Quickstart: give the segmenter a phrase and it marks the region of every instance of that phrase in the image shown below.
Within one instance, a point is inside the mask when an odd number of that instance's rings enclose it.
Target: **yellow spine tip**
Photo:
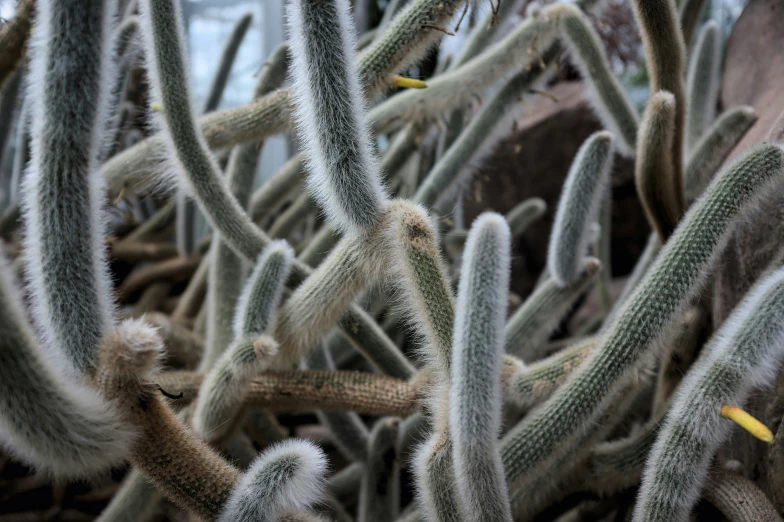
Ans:
[[[154,112],[161,113],[163,112],[163,108],[160,104],[156,102],[152,102],[151,104],[150,102],[150,109]]]
[[[392,86],[399,88],[405,88],[422,89],[427,87],[427,85],[424,81],[406,77],[395,75],[392,80]]]
[[[773,434],[768,427],[742,409],[732,405],[724,404],[721,408],[721,416],[736,423],[755,437],[767,443],[772,443],[774,438]]]

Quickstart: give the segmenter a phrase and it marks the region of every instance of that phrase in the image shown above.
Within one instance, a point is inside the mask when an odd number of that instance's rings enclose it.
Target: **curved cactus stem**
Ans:
[[[462,5],[465,0],[414,0],[396,19],[392,26],[357,58],[359,75],[363,80],[366,96],[372,98],[388,88],[388,75],[404,70],[409,65],[414,63],[442,34],[437,25],[445,23]],[[292,125],[292,93],[290,89],[279,89],[266,96],[247,105],[213,113],[202,117],[198,122],[208,145],[214,149],[256,141],[290,129]],[[161,152],[166,146],[164,136],[157,135],[146,139],[112,158],[102,167],[102,174],[108,185],[110,198],[115,197],[124,189],[131,191],[152,182],[159,167]]]
[[[756,284],[715,335],[706,349],[705,354],[687,375],[678,391],[648,460],[634,517],[635,522],[659,520],[685,521],[698,500],[715,452],[731,433],[732,425],[724,419],[724,404],[743,404],[752,390],[772,384],[783,359],[782,341],[784,332],[784,268],[779,268]]]
[[[650,99],[641,123],[635,172],[635,177],[637,192],[650,225],[656,232],[661,242],[665,242],[677,225],[685,206],[685,196],[681,182],[675,178],[681,174],[672,170],[673,159],[671,155],[673,141],[675,137],[675,120],[677,113],[674,96],[667,92],[656,92]]]
[[[247,521],[252,522],[272,522],[283,520],[287,513],[305,510],[317,503],[323,491],[324,478],[327,468],[326,458],[322,451],[312,443],[302,440],[290,440],[279,443],[265,451],[251,466],[239,481],[219,516],[217,522]]]
[[[0,426],[4,447],[21,460],[37,469],[58,479],[73,478],[87,478],[106,471],[126,457],[134,442],[134,431],[115,410],[114,405],[104,400],[84,385],[66,379],[55,370],[40,349],[31,328],[27,323],[17,289],[11,279],[11,271],[0,249],[0,334],[3,346],[0,355]]]
[[[95,367],[100,340],[113,326],[113,302],[103,240],[105,221],[102,208],[104,188],[97,172],[97,160],[100,150],[100,133],[108,105],[110,74],[110,29],[112,10],[104,1],[62,1],[40,0],[31,49],[28,96],[31,103],[31,156],[22,191],[23,215],[26,227],[25,244],[26,268],[36,322],[43,335],[43,346],[70,368],[74,374],[83,376]]]
[[[364,99],[360,91],[358,75],[353,58],[355,44],[348,0],[295,0],[289,3],[287,11],[288,30],[291,43],[294,104],[299,137],[303,145],[309,190],[325,212],[328,222],[338,230],[357,233],[367,230],[377,223],[386,201],[386,194],[382,186],[377,160],[371,148],[371,141],[365,115]]]
[[[389,522],[396,518],[400,502],[400,464],[396,449],[400,419],[394,418],[382,418],[374,425],[369,437],[366,450],[367,456],[364,472],[360,486],[359,501],[357,518],[358,522]]]
[[[643,280],[613,321],[605,330],[596,350],[580,367],[576,375],[560,388],[551,399],[508,433],[503,440],[502,453],[513,502],[524,495],[541,474],[581,446],[580,433],[606,412],[634,372],[651,352],[666,326],[682,309],[684,305],[701,285],[716,256],[715,251],[721,246],[734,219],[746,204],[758,197],[779,175],[784,167],[784,151],[774,145],[763,145],[741,157],[713,182],[707,193],[687,214]]]
[[[690,153],[714,119],[721,79],[720,75],[721,43],[720,28],[716,22],[711,21],[702,28],[694,51],[694,55],[689,65],[687,80],[688,110],[686,117],[686,139],[685,148]]]
[[[662,91],[671,93],[674,99],[674,130],[672,136],[670,161],[672,166],[666,171],[671,178],[665,183],[671,187],[679,202],[683,202],[683,176],[685,117],[688,109],[684,82],[686,62],[686,54],[683,34],[679,26],[675,0],[633,0],[635,15],[642,35],[650,83],[650,93]],[[680,213],[686,208],[681,206]]]
[[[508,320],[505,329],[505,351],[510,354],[521,357],[529,363],[541,358],[543,345],[555,328],[583,294],[595,283],[602,266],[595,258],[585,258],[580,276],[573,284],[563,287],[549,278],[538,287],[515,312]]]
[[[584,260],[589,243],[590,230],[599,217],[599,211],[608,188],[610,171],[612,167],[612,135],[605,131],[599,131],[587,139],[580,148],[571,166],[563,187],[549,241],[547,263],[549,274],[554,282],[563,288],[575,284],[580,278],[584,269]]]
[[[196,129],[187,93],[184,62],[181,52],[182,31],[178,5],[169,0],[151,3],[147,0],[142,2],[146,36],[148,41],[146,50],[152,68],[151,82],[157,95],[169,109],[163,114],[168,121],[168,134],[172,141],[171,149],[187,179],[190,189],[213,226],[233,249],[247,259],[255,259],[270,241],[269,237],[256,227],[230,193],[220,174],[214,159],[207,150],[204,138]],[[312,337],[319,335],[310,330],[288,330],[285,336],[280,335],[286,308],[297,295],[304,296],[310,290],[299,288],[283,308],[275,337],[281,345],[281,357],[292,357],[295,362],[303,351],[312,347]],[[350,309],[355,320],[365,322],[363,332],[373,332],[378,341],[373,347],[387,350],[393,343],[386,341],[384,334],[369,324],[367,315],[363,315],[355,306]],[[328,288],[333,289],[348,285],[357,291],[355,275],[344,281],[331,281],[332,275],[325,277],[322,264],[310,288],[328,283]],[[288,285],[297,285],[311,274],[311,268],[297,261]],[[319,308],[336,301],[340,304],[328,307],[333,312],[337,309],[345,310],[351,300],[341,301],[328,292],[325,300],[319,301]],[[322,329],[331,326],[323,317],[316,317]],[[362,238],[354,237],[346,240],[363,243]],[[339,294],[345,298],[351,292],[341,290]],[[387,354],[386,360],[396,359],[395,355]],[[356,260],[362,256],[354,255],[347,258]],[[319,316],[320,308],[310,309]],[[359,266],[351,270],[358,274]],[[160,78],[166,78],[165,86]],[[347,330],[350,338],[353,332]]]
[[[689,155],[684,172],[686,197],[688,202],[695,200],[708,185],[717,171],[731,152],[756,122],[758,117],[754,109],[748,105],[731,109],[722,114],[696,145]]]
[[[458,294],[453,340],[453,359],[449,403],[449,425],[453,443],[453,456],[458,501],[465,520],[492,522],[512,521],[512,517],[497,441],[501,430],[501,364],[504,340],[504,324],[507,309],[510,265],[510,230],[504,218],[498,214],[484,213],[475,220],[469,233]]]
[[[153,328],[139,322],[127,322],[120,325],[103,341],[94,382],[104,395],[118,404],[126,417],[138,430],[139,436],[128,460],[167,498],[179,506],[209,520],[214,520],[223,508],[240,476],[239,471],[225,461],[186,427],[170,409],[153,383],[155,365],[162,350],[162,341]]]

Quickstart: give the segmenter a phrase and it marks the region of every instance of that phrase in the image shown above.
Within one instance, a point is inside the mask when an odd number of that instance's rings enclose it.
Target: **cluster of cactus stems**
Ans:
[[[724,162],[757,118],[751,107],[734,107],[716,118],[722,48],[717,24],[697,25],[703,1],[645,0],[632,0],[644,47],[651,93],[641,117],[615,76],[590,16],[600,2],[557,3],[532,9],[504,32],[521,1],[392,0],[378,27],[357,40],[349,0],[292,0],[286,4],[287,42],[270,53],[248,105],[216,110],[251,17],[236,22],[198,118],[190,92],[180,0],[131,0],[118,15],[114,0],[21,0],[15,17],[0,29],[0,94],[9,95],[15,68],[24,73],[8,204],[0,223],[6,243],[0,251],[0,441],[3,451],[52,479],[99,479],[128,462],[131,469],[98,520],[149,520],[168,502],[198,519],[223,521],[416,520],[435,522],[539,520],[571,494],[588,491],[612,496],[639,485],[630,514],[635,522],[685,521],[702,498],[733,521],[782,520],[760,489],[744,477],[712,465],[735,423],[762,440],[772,440],[771,432],[741,408],[751,392],[774,383],[784,355],[784,269],[775,263],[713,335],[698,298],[738,217],[782,179],[784,151],[773,139]],[[487,211],[465,228],[457,211],[466,181],[511,129],[530,93],[544,89],[563,56],[578,70],[602,129],[587,138],[571,163],[557,207],[544,272],[532,293],[510,312],[511,245],[547,211],[538,197],[523,201],[505,216]],[[653,232],[619,296],[610,291],[611,178],[615,153],[634,159],[636,190]],[[476,19],[460,52],[450,61],[441,55],[434,75],[425,81],[405,76],[468,10]],[[259,151],[265,137],[294,131],[303,150],[258,186]],[[138,55],[146,75],[144,106],[154,129],[135,145],[123,138],[136,109],[126,98]],[[592,291],[603,303],[589,327],[553,343],[551,336]],[[292,438],[279,413],[312,413],[336,454],[304,438]],[[135,227],[118,233],[109,206],[123,206],[138,216]],[[113,290],[109,259],[122,259],[134,270]],[[440,144],[427,151],[422,139],[429,134]],[[202,214],[211,231],[199,237]]]

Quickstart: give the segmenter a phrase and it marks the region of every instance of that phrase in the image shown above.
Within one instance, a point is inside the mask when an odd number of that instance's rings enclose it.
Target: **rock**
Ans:
[[[734,156],[749,148],[753,144],[764,141],[777,118],[784,109],[784,98],[781,94],[781,86],[784,82],[784,53],[780,52],[784,39],[784,0],[751,0],[735,24],[726,46],[724,62],[724,70],[721,88],[721,103],[724,110],[743,105],[752,105],[760,118],[733,152]]]
[[[563,183],[575,154],[586,138],[601,127],[589,105],[580,82],[562,82],[547,90],[557,101],[543,96],[527,95],[531,101],[524,105],[524,112],[509,136],[500,142],[489,160],[477,170],[464,194],[465,227],[480,213],[490,209],[504,214],[525,198],[540,197],[546,201],[548,209],[544,217],[533,224],[513,247],[512,290],[525,298],[533,288],[545,263],[550,230]],[[612,253],[613,275],[619,276],[630,272],[645,243],[649,228],[636,196],[632,162],[616,155],[612,178],[613,194]]]

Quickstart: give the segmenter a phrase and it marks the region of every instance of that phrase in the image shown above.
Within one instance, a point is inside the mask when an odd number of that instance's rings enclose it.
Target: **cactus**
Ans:
[[[778,370],[780,255],[774,256],[771,272],[715,334],[710,311],[730,309],[725,293],[702,292],[736,219],[780,183],[784,160],[777,123],[770,141],[740,153],[719,175],[720,167],[758,118],[752,107],[734,107],[715,120],[719,38],[712,22],[701,28],[684,83],[685,45],[696,28],[703,0],[683,1],[679,20],[673,0],[632,1],[644,43],[651,93],[642,120],[616,75],[617,45],[603,46],[615,17],[594,18],[601,1],[557,2],[522,13],[520,1],[415,0],[388,3],[381,23],[354,39],[348,0],[295,0],[287,6],[288,41],[266,58],[248,105],[215,111],[249,16],[236,25],[199,119],[195,115],[187,72],[184,30],[177,0],[148,0],[120,2],[124,15],[111,27],[108,3],[38,0],[28,72],[18,65],[30,22],[30,2],[21,2],[17,18],[0,27],[0,84],[13,73],[26,92],[4,89],[4,107],[21,107],[15,155],[0,164],[2,187],[22,184],[20,203],[5,207],[0,223],[7,260],[0,265],[0,424],[4,481],[17,471],[4,463],[16,459],[51,482],[96,477],[127,460],[131,468],[99,520],[132,520],[188,516],[206,520],[420,520],[449,522],[531,520],[629,514],[632,491],[642,484],[637,519],[682,519],[700,498],[735,520],[777,519],[775,485],[780,459],[779,400],[771,400],[762,424],[740,408],[752,386],[770,383]],[[486,189],[468,181],[479,163],[505,150],[523,151],[508,137],[497,151],[494,145],[528,113],[534,125],[556,99],[546,89],[577,74],[603,128],[586,139],[566,174],[547,253],[534,248],[546,234],[535,221],[546,213],[543,199],[511,200],[512,189],[482,202]],[[630,250],[610,244],[632,228],[610,229],[623,221],[628,178],[610,175],[614,152],[626,157],[617,170],[634,164],[638,194],[654,230],[627,280],[614,279]],[[742,479],[723,460],[746,433],[725,444],[731,420],[772,444],[767,459],[750,459],[770,481]],[[295,130],[298,150],[277,172],[258,173],[260,148],[267,137]],[[211,225],[200,239],[188,218],[185,234],[177,232],[177,191],[189,198]],[[129,37],[139,28],[149,82],[140,82]],[[540,185],[503,175],[501,182],[523,190]],[[328,457],[314,444],[289,438],[294,434],[335,447]],[[161,126],[157,133],[139,122],[140,108]],[[546,268],[529,294],[527,288],[545,256]],[[28,276],[27,294],[12,283],[23,271]],[[559,156],[562,142],[540,144]],[[119,118],[105,107],[121,99]],[[530,94],[537,95],[537,108],[527,113]],[[491,203],[508,214],[483,213]],[[442,37],[452,45],[429,52]],[[470,232],[463,224],[478,211]]]
[[[713,455],[719,446],[730,434],[731,426],[720,413],[723,404],[741,405],[753,389],[771,385],[784,355],[780,348],[784,327],[784,269],[779,268],[757,284],[715,335],[713,340],[705,349],[707,353],[690,372],[679,389],[651,453],[644,474],[639,501],[635,510],[634,520],[638,522],[650,520],[686,521],[705,481]]]
[[[381,522],[395,519],[400,501],[399,472],[399,465],[395,448],[400,420],[393,418],[385,418],[379,420],[374,426],[368,438],[366,451],[367,457],[360,487],[358,514],[357,519],[361,522]]]
[[[28,97],[31,103],[31,143],[30,164],[22,189],[23,218],[26,224],[25,246],[27,279],[32,293],[36,323],[42,333],[44,347],[70,367],[75,375],[81,376],[95,367],[99,342],[113,325],[113,307],[103,245],[102,182],[97,173],[97,160],[100,149],[99,130],[105,116],[109,93],[105,86],[110,80],[110,22],[113,11],[102,1],[65,3],[43,0],[40,4],[33,39],[34,50],[30,65]],[[70,38],[72,32],[86,36],[82,38]],[[73,93],[74,82],[82,87]]]
[[[207,304],[209,317],[206,330],[206,350],[201,362],[202,368],[207,368],[234,338],[233,327],[236,303],[241,291],[244,274],[243,260],[220,239],[220,233],[215,233],[211,247]],[[255,181],[259,157],[258,147],[254,145],[243,145],[237,147],[232,151],[227,168],[227,180],[235,196],[242,207],[248,206],[251,191]],[[264,95],[282,82],[287,65],[287,46],[281,45],[272,52],[268,66],[260,76],[254,94],[256,98]]]
[[[712,122],[717,102],[720,79],[720,65],[721,45],[720,30],[716,22],[711,22],[702,27],[695,49],[695,54],[689,65],[687,81],[687,90],[689,97],[686,124],[686,140],[685,147],[687,151],[691,151],[706,129]]]
[[[685,206],[685,194],[674,181],[681,173],[673,171],[673,158],[671,154],[675,137],[676,111],[675,98],[671,93],[662,91],[651,96],[643,118],[639,139],[637,161],[635,168],[637,192],[652,228],[656,231],[660,242],[664,243],[677,225],[682,211]]]
[[[698,197],[711,180],[711,176],[715,173],[733,149],[757,120],[757,115],[752,107],[745,106],[729,110],[722,114],[696,145],[690,155],[684,171],[686,196],[688,201],[692,201]]]
[[[618,389],[668,323],[705,278],[706,272],[714,258],[713,252],[721,243],[733,218],[777,177],[784,165],[784,152],[778,146],[766,145],[753,150],[738,160],[713,182],[707,194],[688,213],[658,258],[601,339],[593,355],[582,364],[576,377],[571,379],[544,405],[505,436],[502,451],[513,502],[542,471],[553,465],[553,455],[562,455],[579,436],[580,430],[608,408]],[[638,323],[640,317],[647,318],[646,322]],[[664,289],[660,294],[652,289]]]
[[[328,467],[322,451],[307,441],[285,441],[269,449],[255,461],[236,486],[217,520],[221,522],[244,520],[256,522],[275,521],[290,512],[303,510],[317,502],[323,487],[323,477]]]
[[[12,281],[4,253],[0,250],[0,330],[3,340],[3,349],[0,353],[0,368],[2,388],[0,395],[0,431],[3,441],[3,447],[37,469],[60,479],[92,477],[118,464],[126,457],[135,438],[134,430],[122,418],[112,406],[88,387],[70,382],[53,367],[42,352],[26,320],[17,289]]]
[[[669,160],[671,166],[665,171],[663,184],[672,190],[677,199],[674,203],[683,205],[683,170],[685,119],[687,112],[687,103],[684,80],[686,54],[685,49],[684,36],[679,27],[676,8],[674,0],[634,0],[632,3],[642,35],[647,61],[651,93],[668,92],[672,94],[674,107],[673,127]],[[681,206],[676,217],[680,217],[686,207]]]
[[[328,429],[332,440],[343,455],[348,459],[361,462],[367,458],[368,442],[368,430],[361,418],[353,412],[325,412],[321,411],[316,413],[320,423]],[[319,349],[314,350],[308,359],[308,366],[314,369],[335,370],[335,366],[328,348],[324,342]]]
[[[379,169],[370,145],[370,140],[365,122],[363,102],[352,54],[355,45],[348,4],[345,0],[316,1],[297,0],[289,4],[287,17],[292,48],[292,62],[296,112],[300,139],[306,146],[306,165],[311,174],[308,178],[311,192],[324,209],[331,224],[340,230],[355,232],[366,230],[378,221],[386,199],[380,180]]]
[[[453,441],[453,456],[459,503],[464,519],[482,521],[512,521],[511,513],[498,445],[501,420],[501,398],[500,381],[503,346],[503,326],[506,314],[510,259],[510,230],[503,217],[496,214],[484,214],[475,221],[469,233],[463,271],[458,292],[453,342],[453,359],[449,405],[449,423]]]
[[[583,261],[588,244],[589,228],[596,222],[601,201],[606,195],[609,173],[612,167],[612,135],[607,132],[600,132],[591,136],[581,147],[569,171],[560,199],[550,240],[547,259],[549,273],[558,286],[565,287],[574,284],[579,279],[583,269]]]
[[[594,258],[585,258],[578,279],[566,287],[562,287],[553,279],[548,279],[539,286],[508,320],[505,329],[505,352],[521,357],[530,363],[540,357],[542,345],[575,302],[594,284],[601,269],[600,263]]]

